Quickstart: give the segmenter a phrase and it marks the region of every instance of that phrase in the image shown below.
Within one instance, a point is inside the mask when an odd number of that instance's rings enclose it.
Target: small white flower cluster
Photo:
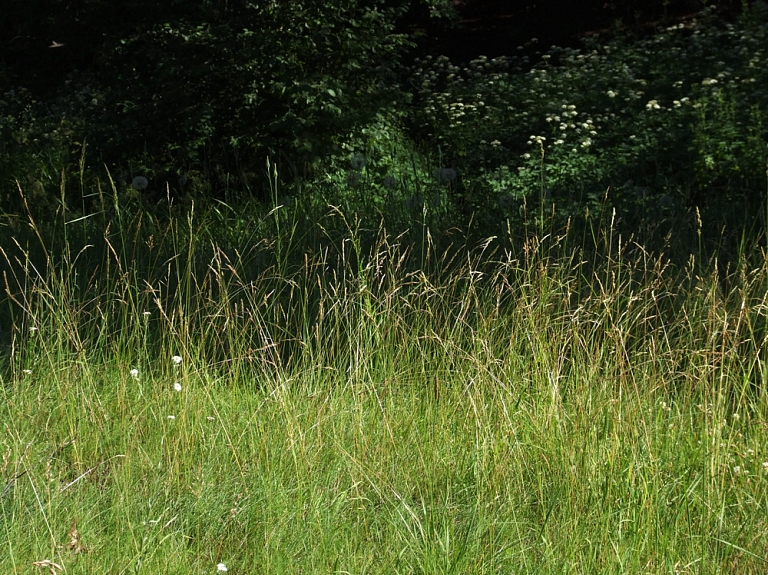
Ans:
[[[183,359],[181,356],[177,355],[173,355],[171,359],[174,365],[178,366],[182,363]],[[182,387],[181,383],[177,381],[173,385],[174,391],[176,392],[180,392],[182,391]]]
[[[661,109],[661,106],[656,99],[651,99],[646,105],[646,110],[657,110]]]
[[[547,161],[555,166],[564,159],[563,152],[581,153],[598,149],[603,142],[623,142],[623,147],[656,146],[653,132],[667,132],[675,138],[675,126],[684,129],[691,121],[690,109],[724,86],[733,87],[738,101],[748,102],[748,92],[763,88],[767,80],[764,24],[758,30],[740,24],[730,27],[721,21],[699,27],[695,20],[689,20],[682,27],[676,24],[646,40],[627,46],[621,43],[593,42],[591,49],[553,48],[538,62],[524,54],[509,57],[504,63],[481,57],[467,66],[454,66],[445,56],[416,62],[413,84],[417,87],[425,133],[447,149],[459,137],[469,150],[476,150],[484,170],[481,177],[492,183],[494,191],[523,193],[539,175],[532,166],[538,155],[533,149],[519,154],[507,177],[501,178],[496,174],[501,155],[488,162],[489,141],[505,142],[498,149],[512,150],[525,139],[525,133],[544,134],[528,138],[528,145],[555,151]],[[519,48],[521,53],[535,47],[529,42]],[[539,119],[547,120],[550,130],[542,130]],[[671,196],[659,201],[661,205],[671,205]],[[558,169],[551,169],[548,177],[557,178]],[[590,121],[585,112],[576,113],[576,107],[589,111]]]

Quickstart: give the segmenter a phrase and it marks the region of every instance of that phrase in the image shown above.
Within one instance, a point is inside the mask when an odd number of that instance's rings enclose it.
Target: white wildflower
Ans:
[[[227,566],[223,563],[219,563],[218,565],[217,563],[217,572],[227,572],[228,570]]]
[[[172,358],[173,363],[177,365],[181,364],[182,360],[182,357],[178,355],[173,355]]]
[[[176,392],[181,392],[182,390],[182,386],[179,382],[175,382],[173,385],[173,387]]]
[[[134,368],[130,370],[130,375],[135,379],[139,379],[139,373],[138,369]]]

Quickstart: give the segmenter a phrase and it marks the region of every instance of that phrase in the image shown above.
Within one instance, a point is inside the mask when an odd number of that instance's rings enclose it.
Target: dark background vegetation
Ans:
[[[540,40],[539,50],[552,44],[579,47],[584,36],[600,34],[605,38],[618,34],[641,37],[654,31],[657,26],[690,17],[707,5],[712,5],[723,17],[732,18],[741,11],[741,0],[723,0],[711,3],[703,3],[699,0],[628,0],[616,1],[594,0],[453,0],[458,14],[457,21],[448,27],[443,22],[431,23],[422,15],[421,21],[417,25],[424,34],[420,42],[422,49],[447,55],[453,60],[464,62],[484,54],[490,58],[514,54],[517,46],[535,37]]]
[[[537,65],[551,44],[566,47],[598,46],[618,37],[629,43],[649,37],[660,27],[691,21],[705,5],[721,21],[735,21],[746,4],[738,0],[625,0],[363,0],[272,2],[221,0],[181,2],[74,0],[5,0],[0,18],[0,88],[4,94],[0,104],[0,204],[7,214],[21,210],[16,182],[36,199],[35,207],[55,211],[62,201],[81,216],[104,208],[83,190],[111,177],[132,195],[130,183],[135,176],[148,176],[149,186],[140,197],[151,205],[170,195],[229,200],[235,197],[270,201],[273,191],[263,166],[266,156],[279,166],[280,184],[289,195],[330,177],[353,153],[368,151],[400,129],[416,151],[436,157],[432,163],[459,169],[461,176],[449,189],[444,221],[469,216],[482,204],[503,205],[506,197],[473,176],[505,167],[491,161],[492,153],[480,158],[468,157],[466,149],[479,149],[481,139],[442,139],[414,110],[429,100],[411,79],[413,58],[446,54],[453,64],[465,65],[480,56],[525,58],[516,62],[518,75]],[[758,150],[749,161],[735,160],[729,143],[722,155],[731,162],[730,175],[702,178],[687,169],[705,156],[702,145],[680,146],[697,135],[689,131],[643,155],[642,165],[626,166],[589,187],[581,176],[545,193],[569,193],[566,217],[580,212],[587,198],[594,204],[608,185],[633,200],[647,186],[667,195],[676,187],[680,206],[689,210],[720,199],[756,214],[764,201]],[[515,195],[514,216],[522,226],[521,211],[544,201],[545,189]],[[351,207],[380,211],[396,197],[378,186],[376,198]],[[733,125],[718,135],[699,132],[707,145],[719,138],[732,138],[748,119],[732,117]],[[504,153],[520,155],[524,143],[500,136]],[[373,135],[365,128],[383,117],[390,123]],[[418,205],[426,197],[418,190],[405,200]],[[711,114],[727,115],[727,100]],[[573,93],[587,100],[584,86]],[[619,186],[636,179],[636,186]],[[675,174],[689,182],[675,182]]]

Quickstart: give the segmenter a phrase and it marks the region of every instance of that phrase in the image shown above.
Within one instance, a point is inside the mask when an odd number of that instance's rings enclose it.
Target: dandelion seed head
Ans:
[[[355,170],[359,170],[367,165],[367,159],[364,155],[360,154],[356,154],[351,158],[350,163],[351,167]]]
[[[176,392],[181,392],[182,390],[182,386],[179,382],[175,382],[173,385],[173,387]]]
[[[147,178],[143,176],[137,176],[133,178],[131,185],[136,191],[141,191],[147,188],[149,183]]]

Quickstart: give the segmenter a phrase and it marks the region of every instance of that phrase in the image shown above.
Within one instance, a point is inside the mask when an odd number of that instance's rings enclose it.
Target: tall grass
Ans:
[[[227,235],[226,205],[205,214],[171,214],[163,223],[139,213],[104,225],[60,222],[49,229],[33,221],[2,246],[7,349],[1,383],[0,571],[28,573],[34,561],[68,573],[212,573],[223,563],[231,573],[765,573],[768,554],[768,366],[766,362],[768,270],[765,249],[742,250],[733,266],[693,254],[685,267],[615,236],[609,222],[590,236],[574,237],[573,231],[455,243],[447,249],[425,229],[417,249],[380,228],[372,241],[338,210],[308,225],[278,206],[234,238]],[[299,233],[315,234],[311,250],[292,240]]]

